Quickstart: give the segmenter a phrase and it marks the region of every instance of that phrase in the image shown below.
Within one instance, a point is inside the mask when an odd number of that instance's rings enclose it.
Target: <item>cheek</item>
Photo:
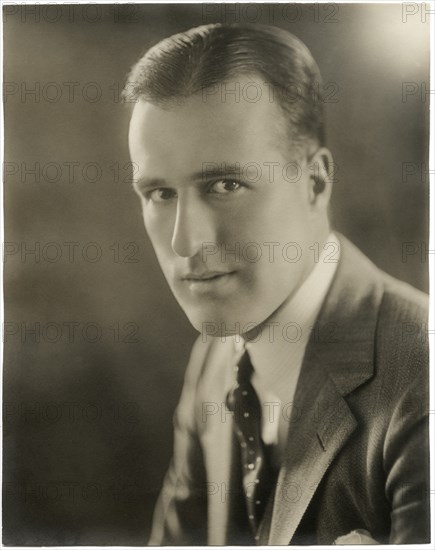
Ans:
[[[156,252],[159,257],[163,254],[163,255],[171,250],[172,233],[173,223],[170,211],[163,213],[154,212],[152,205],[148,205],[143,202],[142,209],[143,218],[146,231]]]
[[[252,209],[249,214],[249,218],[242,222],[236,225],[236,230],[231,233],[238,239],[247,242],[254,242],[258,244],[267,251],[264,243],[276,243],[281,246],[290,241],[293,241],[304,233],[306,218],[302,209],[289,206],[286,202],[279,203]]]

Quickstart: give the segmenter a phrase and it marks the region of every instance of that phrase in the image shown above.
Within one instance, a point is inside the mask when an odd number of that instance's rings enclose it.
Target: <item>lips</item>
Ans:
[[[222,296],[229,292],[233,292],[236,288],[234,284],[236,280],[236,271],[207,271],[202,273],[192,272],[187,274],[181,279],[183,284],[185,284],[191,293],[195,295],[205,296],[207,295],[216,297],[217,295]]]
[[[181,278],[187,281],[210,281],[231,274],[235,272],[221,271],[209,271],[201,273],[189,273]]]

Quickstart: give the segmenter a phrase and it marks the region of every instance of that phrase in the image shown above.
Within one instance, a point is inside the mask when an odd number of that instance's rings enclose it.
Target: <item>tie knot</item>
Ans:
[[[241,358],[237,364],[237,383],[241,384],[250,382],[254,369],[251,362],[248,351],[245,351]]]

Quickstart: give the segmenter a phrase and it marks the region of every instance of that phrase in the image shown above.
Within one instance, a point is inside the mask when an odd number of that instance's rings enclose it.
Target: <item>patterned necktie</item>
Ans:
[[[234,428],[241,447],[243,482],[249,521],[255,536],[256,535],[263,515],[266,503],[274,481],[273,471],[269,463],[264,443],[261,438],[261,404],[253,386],[250,381],[254,370],[247,350],[239,361],[235,369],[237,373],[237,381],[234,387],[228,394],[226,401],[227,408],[234,413]]]

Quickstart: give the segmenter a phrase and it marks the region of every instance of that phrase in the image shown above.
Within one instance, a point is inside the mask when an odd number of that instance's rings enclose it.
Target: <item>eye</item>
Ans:
[[[146,199],[156,203],[166,202],[176,197],[176,192],[169,188],[156,188],[146,194]]]
[[[242,184],[234,180],[230,179],[227,180],[223,179],[217,181],[213,183],[210,189],[212,193],[221,194],[226,194],[233,193],[237,191],[242,188]]]

